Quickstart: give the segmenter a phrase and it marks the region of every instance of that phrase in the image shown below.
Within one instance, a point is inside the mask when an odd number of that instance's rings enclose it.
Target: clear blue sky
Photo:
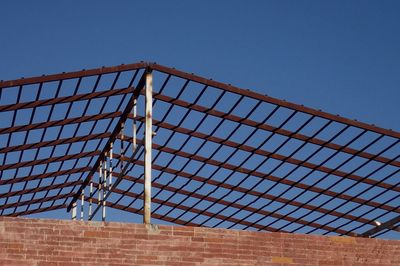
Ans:
[[[134,62],[140,60],[154,61],[218,80],[255,90],[276,97],[281,98],[400,131],[399,99],[400,95],[400,1],[142,1],[33,1],[3,0],[0,4],[0,79],[5,80],[44,74]]]
[[[0,79],[6,80],[39,75],[116,65],[144,60],[156,62],[224,82],[251,89],[265,94],[380,126],[400,131],[400,1],[196,1],[14,1],[2,0],[0,4]]]

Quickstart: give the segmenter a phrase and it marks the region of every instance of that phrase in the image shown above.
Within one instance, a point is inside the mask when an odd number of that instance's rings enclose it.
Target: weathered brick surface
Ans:
[[[341,265],[400,265],[400,241],[355,238],[329,237],[296,234],[270,233],[187,227],[159,226],[158,230],[150,229],[140,224],[108,223],[12,218],[2,217],[0,221],[0,265],[73,265],[158,265]]]

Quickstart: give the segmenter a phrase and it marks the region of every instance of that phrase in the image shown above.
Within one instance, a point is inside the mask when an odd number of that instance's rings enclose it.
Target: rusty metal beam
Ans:
[[[125,88],[121,89],[115,89],[111,90],[101,91],[90,93],[80,94],[69,96],[40,100],[36,101],[24,102],[6,105],[0,106],[0,112],[7,111],[12,111],[29,108],[33,108],[45,106],[49,106],[57,104],[69,103],[74,102],[93,99],[97,98],[101,98],[131,93],[133,92],[133,88]]]
[[[92,157],[100,155],[102,153],[99,151],[92,151],[90,152],[85,152],[77,154],[70,154],[62,156],[56,157],[52,157],[50,158],[37,160],[22,162],[0,166],[0,171],[12,169],[17,169],[17,168],[33,166],[40,164],[46,164],[68,160],[78,159],[86,157]]]
[[[95,121],[103,119],[110,119],[121,116],[121,112],[111,112],[109,113],[99,114],[73,118],[69,118],[61,120],[50,121],[46,122],[19,126],[0,128],[0,134],[5,134],[10,133],[21,132],[30,130],[46,128],[50,127],[61,126],[69,124],[79,123],[86,122]]]
[[[77,168],[59,171],[53,172],[49,172],[41,174],[27,176],[21,177],[17,177],[10,179],[6,179],[0,180],[0,185],[14,184],[16,183],[25,182],[33,180],[37,180],[44,179],[52,177],[56,177],[64,175],[68,175],[76,173],[80,173],[89,171],[92,169],[89,167],[83,167],[81,168]]]
[[[0,81],[0,88],[14,87],[17,86],[54,81],[72,79],[82,77],[86,77],[107,74],[118,72],[122,72],[126,71],[139,69],[147,67],[150,63],[142,62],[131,64],[122,64],[118,66],[107,67],[103,67],[94,69],[77,71],[73,72],[64,73],[49,75],[44,75],[39,77],[23,78],[14,80],[4,81]]]
[[[67,144],[79,142],[88,141],[97,139],[101,139],[110,137],[111,133],[106,132],[108,133],[90,134],[92,135],[81,136],[69,138],[58,139],[49,141],[44,141],[36,143],[32,143],[20,145],[5,147],[1,149],[0,150],[0,154],[9,152],[22,151],[30,149],[35,149],[45,147],[54,146],[63,144]]]
[[[71,197],[75,194],[73,192],[69,192],[71,193],[62,194],[54,196],[50,196],[48,197],[30,200],[24,201],[17,201],[19,202],[5,204],[0,206],[0,210],[11,208],[15,208],[19,207],[33,204],[42,203],[50,201],[56,201],[54,200],[64,199],[70,197]]]
[[[64,204],[60,204],[62,205],[56,205],[54,206],[41,208],[33,210],[18,212],[13,212],[15,213],[4,215],[7,216],[15,217],[17,216],[28,215],[32,214],[37,213],[54,210],[65,208],[66,208],[66,205]]]
[[[307,107],[297,104],[278,99],[268,96],[257,93],[249,90],[243,89],[227,84],[208,79],[181,71],[179,70],[167,67],[154,63],[150,67],[157,71],[175,76],[209,86],[217,88],[233,93],[246,96],[247,97],[273,104],[288,108],[289,109],[296,110],[305,113],[352,126],[363,129],[371,131],[396,138],[400,138],[400,133],[389,129],[385,129],[380,127],[335,115],[319,110]]]
[[[32,193],[40,192],[45,191],[56,189],[59,189],[67,187],[75,186],[83,183],[81,182],[83,181],[79,180],[77,181],[72,181],[59,184],[55,184],[47,186],[40,187],[28,189],[21,190],[17,191],[13,191],[5,193],[1,193],[0,196],[0,198],[4,198],[9,197],[21,195]]]

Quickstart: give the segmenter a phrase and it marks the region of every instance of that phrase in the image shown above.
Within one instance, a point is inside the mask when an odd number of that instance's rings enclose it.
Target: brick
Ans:
[[[278,263],[287,264],[291,264],[293,263],[293,259],[288,257],[272,257],[271,260],[272,263]]]
[[[157,226],[150,229],[142,224],[110,223],[12,218],[0,217],[0,265],[53,265],[57,266],[70,265],[86,265],[99,264],[119,266],[132,265],[280,265],[383,265],[391,266],[400,265],[400,241],[391,240],[369,239],[350,237],[331,237],[319,236],[232,230],[178,226]]]
[[[335,236],[331,236],[333,237],[329,237],[330,240],[337,243],[348,244],[354,244],[356,241],[354,237]]]

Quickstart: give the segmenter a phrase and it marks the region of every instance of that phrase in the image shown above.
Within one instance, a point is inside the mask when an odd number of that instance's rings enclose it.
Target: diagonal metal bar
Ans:
[[[28,211],[16,212],[10,214],[4,215],[6,216],[17,217],[15,216],[27,215],[37,213],[54,210],[66,208],[66,206],[65,204],[61,204],[59,205],[58,205],[47,207],[31,210]]]
[[[87,157],[92,157],[97,156],[101,154],[100,151],[92,151],[90,152],[86,152],[74,154],[70,154],[62,156],[57,157],[53,157],[45,159],[41,159],[37,160],[29,161],[22,162],[10,164],[0,166],[0,170],[3,171],[3,170],[16,169],[23,167],[34,166],[40,164],[47,164],[55,162],[60,162],[68,160],[72,160]]]
[[[55,184],[47,186],[33,188],[16,191],[6,192],[8,193],[2,193],[0,194],[0,198],[10,197],[15,196],[38,192],[51,190],[55,189],[59,189],[78,185],[82,183],[82,181],[78,180],[79,181],[75,181],[67,182],[59,184]]]
[[[102,119],[110,119],[121,116],[121,112],[112,112],[108,113],[85,116],[81,117],[69,118],[61,120],[49,121],[45,122],[19,126],[0,128],[0,134],[4,134],[17,132],[21,132],[30,130],[47,128],[52,127],[85,122],[96,121]]]
[[[142,75],[140,79],[136,88],[134,88],[134,91],[119,119],[112,133],[104,147],[104,148],[94,165],[92,169],[78,190],[76,195],[75,195],[70,203],[67,208],[68,213],[71,210],[72,206],[78,199],[83,190],[87,185],[94,174],[97,170],[99,166],[101,161],[105,158],[105,154],[110,148],[111,143],[115,140],[117,136],[121,131],[122,123],[126,121],[130,112],[134,105],[134,101],[139,95],[141,90],[144,88],[146,79],[146,70]]]
[[[81,142],[98,139],[101,139],[110,137],[111,133],[106,133],[92,134],[83,136],[73,137],[69,138],[57,139],[49,141],[45,141],[34,143],[25,144],[7,147],[1,148],[0,150],[0,154],[9,152],[20,151],[31,149],[35,149],[44,147],[53,146],[64,144],[67,144]]]
[[[77,168],[71,169],[52,172],[46,172],[42,174],[23,176],[24,177],[19,177],[11,178],[0,180],[0,185],[14,184],[16,183],[25,182],[33,180],[37,180],[49,178],[54,177],[59,177],[63,175],[70,175],[70,174],[86,172],[90,171],[92,169],[89,167],[80,167],[82,168]]]
[[[23,102],[14,104],[4,105],[0,106],[0,112],[9,111],[19,110],[21,109],[49,106],[57,104],[69,103],[78,101],[89,100],[97,98],[101,98],[131,93],[133,92],[133,88],[123,88],[121,89],[115,89],[111,90],[94,92],[82,94],[78,94],[70,96],[59,97],[55,98],[40,100],[27,102]]]
[[[62,194],[54,196],[49,196],[44,198],[40,198],[31,200],[22,201],[18,201],[14,203],[10,203],[0,206],[0,208],[1,210],[9,208],[15,208],[28,205],[46,202],[51,201],[53,201],[66,198],[71,197],[76,193],[73,192],[69,192],[71,193]]]
[[[49,75],[45,75],[38,77],[27,78],[23,78],[15,80],[5,81],[0,81],[0,88],[14,87],[16,86],[25,85],[43,82],[47,82],[63,80],[100,75],[118,72],[122,72],[126,71],[139,69],[147,67],[149,63],[141,61],[143,62],[128,64],[122,64],[117,66],[96,68],[97,69],[84,70],[72,72],[64,73]]]

